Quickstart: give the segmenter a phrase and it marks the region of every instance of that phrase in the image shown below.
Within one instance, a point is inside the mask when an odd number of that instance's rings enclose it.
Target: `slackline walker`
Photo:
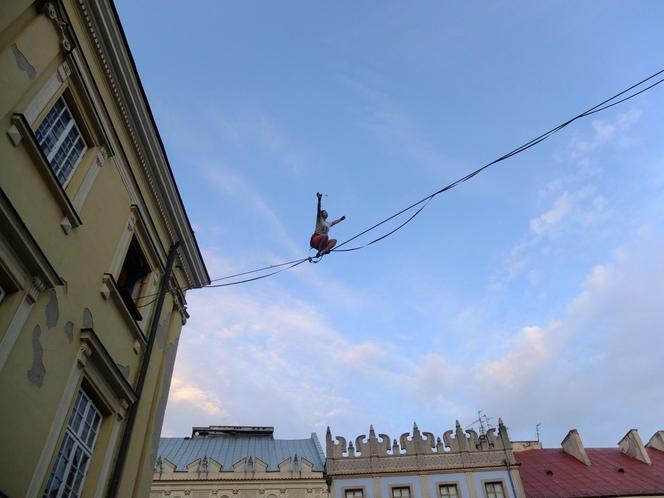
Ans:
[[[317,197],[317,210],[315,230],[310,239],[310,247],[318,251],[315,257],[319,258],[324,255],[329,254],[338,241],[335,239],[329,239],[328,234],[330,228],[335,225],[346,219],[345,215],[328,223],[327,221],[328,215],[327,211],[321,209],[321,203],[322,195],[319,191],[316,195]]]
[[[574,122],[581,119],[606,110],[641,94],[664,82],[663,74],[664,68],[632,85],[609,98],[547,131],[516,148],[485,164],[477,169],[439,189],[418,201],[380,221],[337,245],[337,241],[328,237],[329,228],[344,220],[345,216],[328,223],[326,211],[321,209],[321,202],[322,194],[318,193],[316,229],[310,240],[310,246],[318,251],[315,257],[306,257],[214,279],[205,288],[223,287],[241,284],[269,277],[298,266],[305,262],[316,263],[320,261],[323,256],[333,252],[347,252],[359,250],[384,239],[390,236],[414,219],[435,197],[448,191],[469,180],[495,164],[502,162],[535,146]],[[388,232],[368,242],[355,247],[347,248],[342,247],[394,219],[413,210],[415,210],[407,219]],[[247,277],[229,282],[223,282],[239,277]],[[257,276],[248,277],[257,273],[264,273]],[[660,77],[655,82],[650,81]],[[147,295],[142,298],[151,297]]]

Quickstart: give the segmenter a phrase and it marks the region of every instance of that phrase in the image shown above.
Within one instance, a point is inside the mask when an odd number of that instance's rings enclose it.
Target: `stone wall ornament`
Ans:
[[[362,456],[387,456],[390,449],[390,437],[385,434],[379,434],[380,440],[376,437],[375,431],[373,425],[370,425],[369,438],[365,442],[366,436],[364,435],[359,436],[356,438],[355,445],[356,451],[359,451]]]
[[[326,432],[326,453],[329,458],[342,458],[344,453],[346,453],[347,449],[346,444],[346,438],[339,436],[336,437],[337,443],[334,442],[329,425]]]
[[[479,438],[476,432],[472,429],[469,429],[464,432],[469,435],[468,437],[462,436],[466,441],[466,446],[469,451],[480,449],[480,445]]]
[[[68,32],[70,28],[69,24],[64,19],[64,17],[60,11],[59,4],[52,2],[47,2],[42,5],[42,10],[55,25],[59,32],[60,42],[63,49],[68,53],[72,51],[74,47],[74,43],[71,40]]]

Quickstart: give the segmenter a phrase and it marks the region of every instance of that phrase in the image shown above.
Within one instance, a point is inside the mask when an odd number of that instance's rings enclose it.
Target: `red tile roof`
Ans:
[[[664,495],[664,452],[653,449],[647,449],[653,465],[648,465],[621,453],[618,448],[585,448],[592,465],[588,466],[566,454],[560,449],[544,449],[515,452],[515,457],[520,466],[520,473],[527,498],[613,497],[619,496]]]

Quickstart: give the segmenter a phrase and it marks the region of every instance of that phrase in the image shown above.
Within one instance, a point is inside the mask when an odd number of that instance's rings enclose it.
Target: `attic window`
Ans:
[[[117,279],[117,285],[122,298],[134,319],[138,321],[143,320],[138,308],[138,301],[141,296],[145,281],[151,270],[143,253],[135,237],[134,237],[130,244],[121,269]]]
[[[620,473],[625,473],[625,472],[624,468],[618,468],[617,472],[618,471]]]

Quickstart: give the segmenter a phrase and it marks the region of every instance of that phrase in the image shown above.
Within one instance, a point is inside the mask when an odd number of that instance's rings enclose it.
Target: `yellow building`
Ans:
[[[148,497],[178,339],[187,316],[184,292],[210,282],[114,7],[110,0],[67,0],[55,1],[5,0],[0,3],[0,495],[12,498],[73,497]]]
[[[161,439],[149,498],[329,498],[328,487],[324,475],[325,456],[315,433],[306,439],[286,440],[273,438],[273,427],[221,426],[193,427],[191,437],[180,438],[174,437]]]

